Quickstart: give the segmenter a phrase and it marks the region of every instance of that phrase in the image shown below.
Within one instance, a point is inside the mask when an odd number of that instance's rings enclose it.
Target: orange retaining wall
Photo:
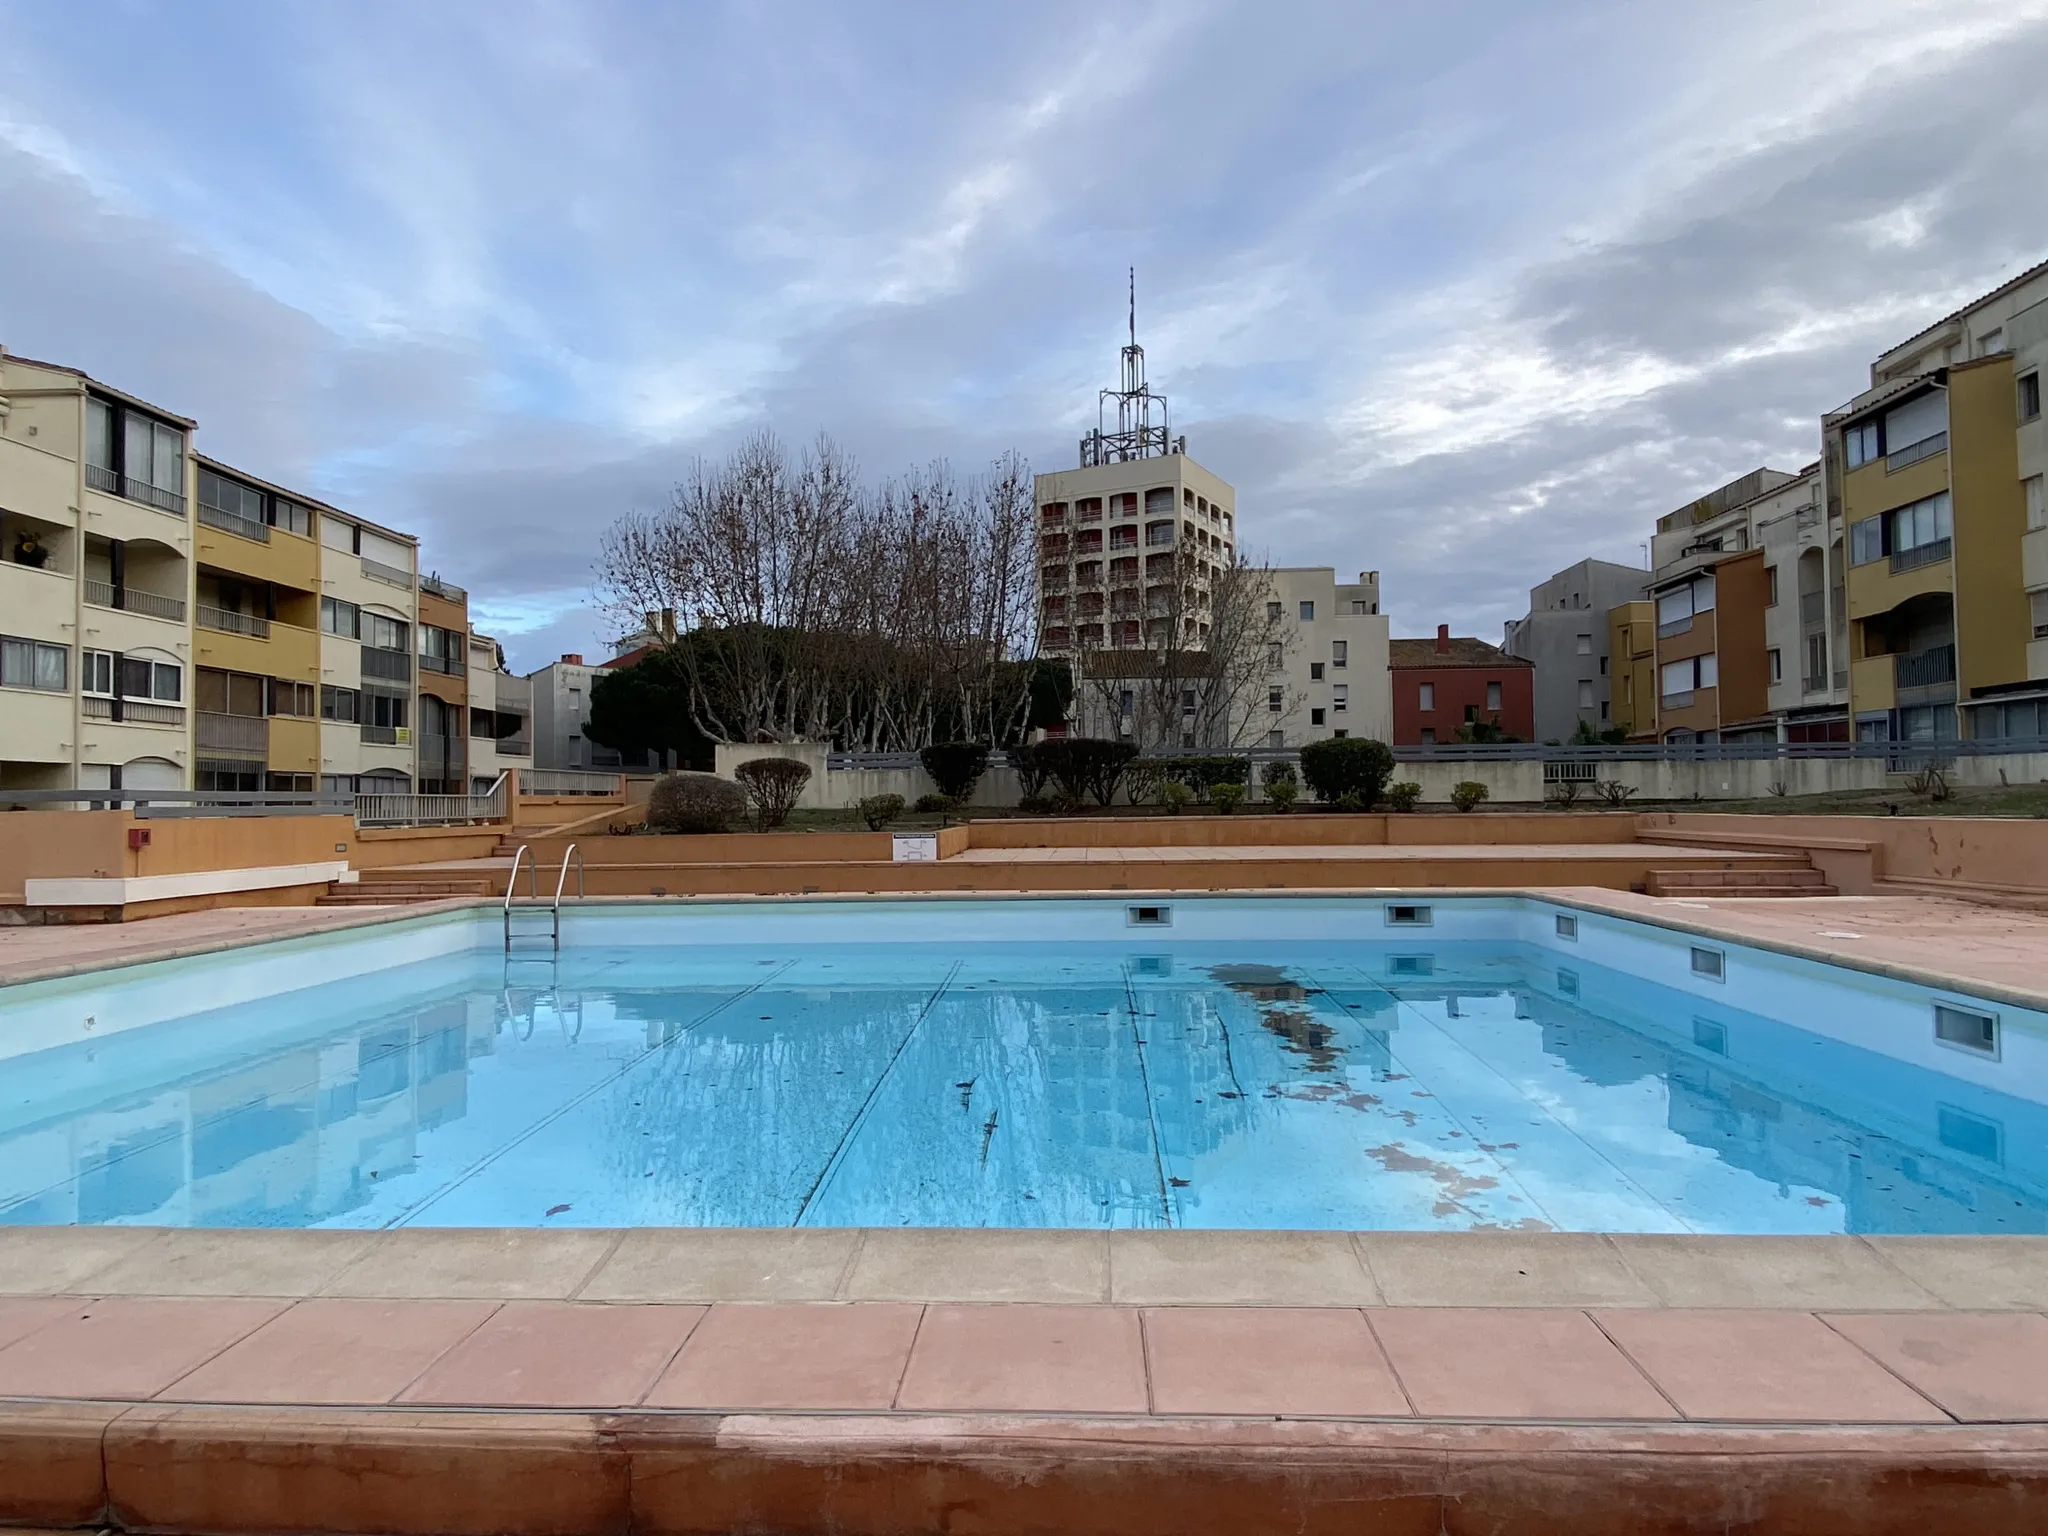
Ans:
[[[33,878],[129,878],[225,869],[316,863],[354,857],[357,835],[351,816],[200,817],[139,820],[127,810],[87,811],[64,810],[0,812],[0,902],[21,903],[25,880]],[[148,832],[148,846],[130,850],[127,837],[132,827]],[[193,898],[201,903],[240,904],[238,898]]]
[[[1881,890],[1955,896],[1971,899],[2015,899],[2031,904],[2048,900],[2048,820],[1954,817],[1750,816],[1681,813],[1644,813],[1637,817],[1643,838],[1680,844],[1805,850],[1843,895],[1869,895]]]

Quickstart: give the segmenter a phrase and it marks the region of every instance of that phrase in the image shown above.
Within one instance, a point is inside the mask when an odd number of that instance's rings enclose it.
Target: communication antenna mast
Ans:
[[[1080,440],[1080,464],[1084,467],[1164,455],[1184,449],[1184,441],[1176,442],[1170,438],[1167,398],[1150,390],[1146,380],[1143,350],[1135,339],[1135,268],[1129,272],[1129,341],[1121,351],[1121,387],[1099,391],[1097,428]],[[1107,425],[1111,401],[1115,402],[1116,427],[1112,432]]]

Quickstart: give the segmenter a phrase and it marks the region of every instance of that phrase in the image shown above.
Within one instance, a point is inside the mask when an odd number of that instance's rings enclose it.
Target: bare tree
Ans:
[[[1242,555],[1214,562],[1180,554],[1150,557],[1161,563],[1146,570],[1144,648],[1097,650],[1083,656],[1085,728],[1096,734],[1123,735],[1144,750],[1167,748],[1229,749],[1252,745],[1269,730],[1269,690],[1276,685],[1299,638],[1277,599],[1270,566],[1250,564]],[[1300,701],[1283,698],[1283,718]]]

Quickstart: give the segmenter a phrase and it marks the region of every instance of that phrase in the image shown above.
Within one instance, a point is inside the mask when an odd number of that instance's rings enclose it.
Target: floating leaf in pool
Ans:
[[[551,1207],[546,1211],[545,1215],[550,1218],[571,1210],[571,1205],[567,1203],[561,1203]]]

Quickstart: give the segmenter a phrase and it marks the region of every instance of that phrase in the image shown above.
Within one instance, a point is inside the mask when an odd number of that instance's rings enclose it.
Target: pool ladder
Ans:
[[[530,845],[522,844],[517,850],[503,905],[504,945],[506,953],[511,953],[515,937],[537,939],[544,935],[537,931],[516,932],[513,920],[515,913],[545,915],[550,919],[549,939],[553,950],[559,952],[561,906],[571,859],[574,859],[578,880],[577,899],[583,899],[585,892],[584,862],[578,844],[572,843],[565,849],[552,901],[543,901],[539,895],[537,880],[537,857],[531,857]],[[517,878],[523,862],[529,875],[529,898],[524,902],[516,900]]]

